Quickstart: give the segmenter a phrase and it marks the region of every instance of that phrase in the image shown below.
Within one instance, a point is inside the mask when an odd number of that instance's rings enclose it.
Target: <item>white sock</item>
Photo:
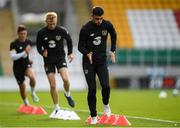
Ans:
[[[56,110],[60,110],[60,108],[59,104],[54,104],[54,109]]]
[[[109,104],[105,105],[104,104],[104,108],[109,108]]]
[[[70,91],[66,92],[68,91],[65,91],[65,95],[68,97],[70,97]]]
[[[112,115],[111,114],[111,110],[109,104],[105,105],[104,106],[104,113],[108,116]]]
[[[29,103],[28,98],[26,98],[23,100],[25,105],[29,105]]]
[[[33,87],[31,87],[31,94],[34,95],[35,93],[35,88]]]

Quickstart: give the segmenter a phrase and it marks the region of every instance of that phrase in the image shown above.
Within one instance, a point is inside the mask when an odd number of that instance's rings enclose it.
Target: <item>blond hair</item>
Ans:
[[[57,21],[57,13],[55,12],[48,12],[47,14],[46,12],[45,21],[50,21],[50,22],[56,19]]]

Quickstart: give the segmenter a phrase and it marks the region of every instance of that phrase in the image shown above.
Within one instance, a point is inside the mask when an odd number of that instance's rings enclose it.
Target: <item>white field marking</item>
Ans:
[[[148,120],[151,121],[162,122],[169,123],[173,123],[178,124],[176,123],[180,124],[180,122],[176,121],[166,120],[151,118],[144,117],[134,116],[126,115],[126,117],[134,119]],[[4,102],[0,102],[0,105],[7,106],[11,105],[12,106],[18,106],[21,104],[15,103],[10,103]],[[82,112],[89,113],[89,110],[81,109],[75,109],[74,111],[78,112]],[[49,106],[42,106],[45,108],[49,109],[53,109],[55,107]],[[73,110],[72,109],[64,107],[60,107],[63,109],[69,110]],[[103,112],[98,112],[98,114],[103,114]],[[119,114],[114,114],[117,115]]]

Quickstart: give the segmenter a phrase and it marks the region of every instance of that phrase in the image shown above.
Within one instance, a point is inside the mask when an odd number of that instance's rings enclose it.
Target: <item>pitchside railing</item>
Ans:
[[[180,66],[180,49],[118,49],[116,52],[116,64],[121,65],[128,65],[151,66]]]

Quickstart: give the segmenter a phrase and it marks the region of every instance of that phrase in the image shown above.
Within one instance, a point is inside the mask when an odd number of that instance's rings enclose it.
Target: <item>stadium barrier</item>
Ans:
[[[143,66],[141,65],[149,66],[153,65],[164,66],[180,66],[180,58],[179,60],[180,53],[180,49],[118,49],[116,52],[116,64],[119,65],[136,65]],[[111,64],[110,60],[108,58],[108,62]]]
[[[3,74],[3,71],[1,59],[0,57],[0,76],[4,75]]]
[[[167,88],[172,89],[170,88],[175,88],[178,83],[179,78],[178,77],[170,76],[163,76],[165,77],[158,76],[154,77],[150,76],[146,76],[144,77],[140,77],[133,79],[135,78],[128,77],[114,78],[114,86],[113,84],[112,88],[121,89],[126,89],[130,88],[143,89],[156,88],[154,89],[163,88]]]

